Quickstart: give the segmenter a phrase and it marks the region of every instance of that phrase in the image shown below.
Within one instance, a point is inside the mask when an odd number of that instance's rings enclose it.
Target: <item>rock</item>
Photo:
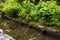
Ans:
[[[0,28],[0,33],[3,34],[3,30],[1,29]]]
[[[37,38],[35,37],[33,38],[27,39],[30,40],[35,40]]]
[[[9,30],[5,30],[7,32],[11,32]]]
[[[16,40],[11,36],[10,36],[7,34],[3,33],[3,31],[4,30],[0,29],[0,40]]]

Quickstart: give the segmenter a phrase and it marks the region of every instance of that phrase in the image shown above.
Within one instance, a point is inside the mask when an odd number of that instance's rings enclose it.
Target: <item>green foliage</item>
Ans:
[[[9,0],[7,1],[6,2],[1,4],[3,6],[2,11],[6,13],[8,15],[12,17],[18,17],[22,19],[29,20],[27,21],[39,22],[46,25],[55,26],[60,26],[60,6],[57,5],[56,1],[51,1],[53,0],[48,1],[44,1],[40,0],[38,3],[37,5],[36,3],[36,5],[29,0],[26,0],[22,1],[19,5],[18,0]],[[35,0],[35,1],[36,1],[37,0]]]
[[[5,14],[10,16],[13,17],[17,16],[17,14],[21,8],[21,5],[16,2],[18,1],[12,0],[11,1],[9,0],[2,4],[3,8],[2,7],[2,12],[5,12]]]

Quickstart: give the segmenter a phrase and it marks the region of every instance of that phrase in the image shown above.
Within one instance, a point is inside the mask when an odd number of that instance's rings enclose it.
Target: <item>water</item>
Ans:
[[[54,37],[53,35],[53,37],[48,35],[44,35],[40,32],[41,31],[34,28],[31,28],[23,26],[17,25],[14,23],[10,21],[6,20],[2,20],[1,22],[0,20],[0,28],[4,30],[4,33],[8,34],[14,38],[14,39],[19,40],[59,40],[59,39]]]

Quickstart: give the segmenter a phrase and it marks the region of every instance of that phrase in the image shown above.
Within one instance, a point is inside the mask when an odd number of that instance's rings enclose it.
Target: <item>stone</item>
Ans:
[[[3,31],[4,30],[0,29],[0,40],[16,40],[11,36],[10,36],[7,34],[3,33]]]

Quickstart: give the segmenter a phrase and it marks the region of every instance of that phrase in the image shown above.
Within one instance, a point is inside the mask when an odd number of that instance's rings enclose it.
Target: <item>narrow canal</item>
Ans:
[[[41,33],[40,30],[34,29],[36,28],[31,28],[23,26],[16,25],[16,24],[10,21],[6,20],[0,20],[0,29],[3,29],[4,31],[4,33],[9,34],[11,36],[12,36],[17,40],[60,40],[57,35],[57,37],[56,37],[52,35],[46,35]]]

